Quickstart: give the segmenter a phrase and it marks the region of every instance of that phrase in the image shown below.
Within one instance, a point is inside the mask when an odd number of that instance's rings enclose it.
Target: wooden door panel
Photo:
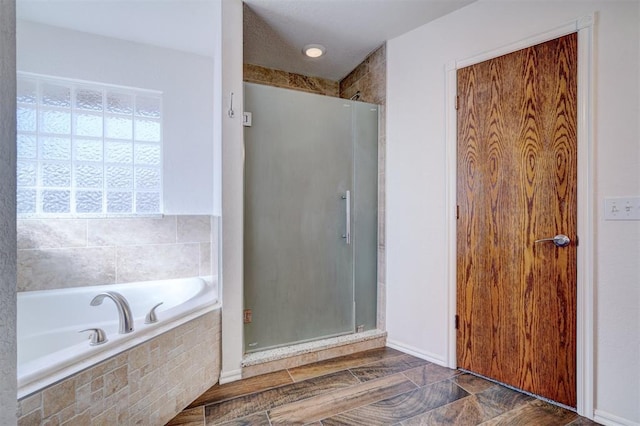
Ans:
[[[458,70],[458,201],[460,214],[457,226],[457,312],[460,318],[457,343],[458,365],[463,368],[570,406],[575,406],[576,206],[577,139],[576,132],[576,94],[577,36],[574,34]],[[573,241],[568,247],[560,248],[549,242],[534,243],[539,239],[561,234],[568,235]]]

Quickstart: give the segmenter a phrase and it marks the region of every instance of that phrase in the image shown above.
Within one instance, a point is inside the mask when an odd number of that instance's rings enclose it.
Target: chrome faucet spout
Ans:
[[[125,334],[133,331],[133,316],[129,305],[125,297],[119,293],[114,291],[106,291],[95,296],[90,303],[91,306],[96,306],[102,304],[104,298],[109,298],[114,302],[118,310],[119,318],[119,334]]]

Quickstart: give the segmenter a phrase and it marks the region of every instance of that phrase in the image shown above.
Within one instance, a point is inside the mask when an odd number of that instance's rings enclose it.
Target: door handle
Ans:
[[[346,218],[345,233],[341,237],[346,240],[346,244],[349,245],[351,244],[351,224],[350,201],[350,192],[348,189],[342,197],[345,201],[346,206],[345,209]]]
[[[561,234],[559,234],[555,236],[550,238],[545,238],[537,240],[534,241],[534,243],[544,242],[548,241],[552,242],[558,247],[565,247],[569,245],[571,241],[569,237],[565,235]]]

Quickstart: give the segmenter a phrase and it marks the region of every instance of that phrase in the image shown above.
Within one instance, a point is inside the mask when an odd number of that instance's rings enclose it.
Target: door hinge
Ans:
[[[458,110],[459,108],[459,97],[457,94],[455,101],[455,109]]]
[[[456,314],[455,317],[455,328],[456,330],[459,329],[459,315]]]
[[[457,205],[456,208],[456,219],[459,219],[459,205]]]
[[[245,324],[252,323],[252,310],[250,309],[245,309],[243,312],[243,323]]]

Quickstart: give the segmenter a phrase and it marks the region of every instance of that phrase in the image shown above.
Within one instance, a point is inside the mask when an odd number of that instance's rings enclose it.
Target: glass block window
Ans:
[[[159,214],[162,207],[162,97],[160,92],[53,78],[19,72],[17,90],[17,212],[21,215],[50,216]]]

